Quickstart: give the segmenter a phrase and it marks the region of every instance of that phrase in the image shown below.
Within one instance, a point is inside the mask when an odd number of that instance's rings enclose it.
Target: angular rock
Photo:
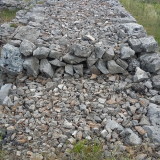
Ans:
[[[39,37],[40,33],[40,30],[37,29],[33,27],[29,26],[20,26],[16,29],[14,37],[15,39],[24,40],[24,39],[28,40],[32,42],[36,42],[34,41]]]
[[[135,72],[136,67],[140,67],[140,63],[137,59],[133,58],[129,60],[128,69],[128,71]]]
[[[23,68],[22,63],[23,65],[23,60],[21,54],[19,50],[20,49],[9,44],[5,44],[7,45],[4,45],[1,52],[0,67],[2,70],[4,72],[12,75],[16,75],[20,73],[21,71],[22,73]]]
[[[121,48],[121,59],[128,59],[134,56],[135,55],[135,51],[133,50],[129,47],[124,46],[124,47]]]
[[[107,120],[105,127],[106,130],[114,130],[123,131],[123,127],[114,120]]]
[[[34,49],[33,56],[39,59],[43,59],[47,58],[50,51],[50,49],[45,47],[38,47],[35,51]]]
[[[125,143],[129,145],[140,145],[142,143],[142,139],[129,128],[128,128],[124,129],[124,131],[120,134],[123,136],[124,140]]]
[[[157,127],[160,126],[160,115],[159,117],[160,113],[160,109],[159,105],[153,104],[155,103],[150,103],[148,107],[148,114],[147,114],[149,118],[152,125],[156,126],[157,124]]]
[[[74,56],[68,53],[64,56],[63,55],[63,59],[66,63],[73,64],[77,64],[86,60],[86,58],[82,58]]]
[[[126,70],[128,67],[128,63],[125,61],[121,59],[117,59],[116,62],[116,63],[124,69]]]
[[[61,60],[56,59],[48,62],[55,66],[61,67],[66,65],[66,63],[59,61]]]
[[[86,58],[90,56],[91,52],[91,46],[84,46],[80,44],[74,44],[72,48],[75,56],[82,57],[82,58]]]
[[[157,95],[151,98],[151,102],[158,104],[160,104],[160,95]]]
[[[108,74],[109,72],[106,67],[106,65],[104,61],[103,60],[99,60],[97,63],[97,68],[104,74]]]
[[[96,44],[95,47],[95,52],[96,58],[102,58],[103,54],[104,56],[105,51],[104,47],[98,44]]]
[[[141,47],[144,52],[155,52],[158,46],[157,42],[155,41],[154,37],[150,36],[148,37],[140,38],[141,43]]]
[[[11,89],[12,85],[13,84],[6,84],[2,86],[0,90],[0,105],[2,105],[5,98],[5,97],[9,96],[9,93]]]
[[[13,101],[9,98],[11,97],[6,96],[8,97],[5,97],[4,101],[3,99],[3,105],[10,107],[14,105],[12,102]]]
[[[95,64],[97,62],[98,58],[97,59],[95,53],[94,53],[90,55],[91,56],[87,58],[87,64],[88,68],[89,68]]]
[[[31,42],[27,40],[23,40],[20,46],[20,51],[24,56],[28,56],[32,55],[32,53],[36,48],[36,46]]]
[[[23,64],[23,67],[27,70],[27,74],[30,76],[32,76],[37,77],[39,73],[39,60],[35,57],[28,57],[30,58],[26,58]]]
[[[160,69],[160,56],[158,54],[154,53],[155,54],[145,54],[141,56],[140,57],[141,64],[141,68],[146,71],[153,73],[157,73]]]
[[[142,25],[140,25],[136,23],[125,23],[121,25],[122,27],[123,29],[124,27],[125,33],[126,33],[130,36],[133,36],[142,37],[146,36],[146,33]]]
[[[152,78],[153,87],[157,88],[155,89],[160,89],[160,75],[157,75],[153,77]]]
[[[75,72],[76,73],[81,76],[83,76],[83,64],[78,64],[80,65],[74,65],[73,68]]]
[[[160,131],[160,126],[159,128],[156,126],[145,126],[143,127],[145,131],[146,131],[148,136],[151,140],[153,143],[158,143],[159,145],[160,141],[160,133],[159,135]]]
[[[142,51],[141,46],[141,41],[139,39],[131,38],[130,38],[128,42],[129,42],[129,44],[133,50],[137,53],[141,52]]]
[[[53,69],[51,65],[48,61],[47,59],[42,59],[40,62],[40,72],[50,78],[52,78],[54,74],[54,73]]]
[[[51,50],[48,56],[50,58],[59,59],[59,61],[62,56],[63,56],[61,50],[59,50],[59,51],[55,49],[56,50]]]
[[[74,75],[73,66],[74,65],[66,65],[65,68],[65,72],[73,76]]]
[[[136,67],[136,72],[133,78],[134,80],[134,82],[139,82],[149,79],[148,74],[149,73],[147,73],[138,67]]]
[[[103,56],[104,61],[109,61],[113,59],[115,55],[114,53],[114,49],[111,47],[108,49],[107,49]]]
[[[108,62],[108,69],[109,73],[114,74],[121,73],[125,74],[128,72],[121,67],[113,60],[109,61]]]
[[[89,68],[92,74],[99,75],[102,73],[98,70],[100,69],[96,69],[98,68],[94,65]]]

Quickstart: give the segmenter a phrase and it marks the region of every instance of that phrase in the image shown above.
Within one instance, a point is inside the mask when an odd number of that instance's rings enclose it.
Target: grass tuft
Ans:
[[[159,44],[160,46],[160,1],[158,0],[120,0],[120,1],[123,5],[136,19],[138,23],[143,25],[149,35],[153,35]]]
[[[4,10],[0,10],[0,23],[8,22],[12,20],[14,17],[15,19],[16,13],[19,9],[12,10],[6,9],[2,9]]]

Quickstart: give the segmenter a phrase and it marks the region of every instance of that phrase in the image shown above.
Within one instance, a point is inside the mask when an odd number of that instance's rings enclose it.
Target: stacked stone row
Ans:
[[[80,43],[76,43],[69,46],[69,47],[62,51],[61,46],[59,45],[50,44],[49,48],[42,46],[37,46],[33,43],[39,36],[41,32],[34,28],[27,26],[23,26],[18,28],[18,32],[14,35],[14,40],[12,40],[7,44],[3,46],[1,54],[0,66],[3,71],[10,74],[15,75],[21,73],[23,70],[27,70],[27,75],[37,77],[40,73],[48,77],[52,78],[57,69],[59,70],[59,68],[64,72],[72,76],[75,74],[77,74],[82,77],[84,72],[95,74],[115,74],[120,73],[124,75],[131,71],[135,71],[135,67],[139,67],[145,71],[156,74],[160,71],[160,57],[156,51],[157,47],[157,43],[153,37],[131,38],[128,39],[127,43],[123,44],[119,46],[109,46],[100,42],[95,42],[95,38],[90,35],[86,35],[81,39]],[[29,30],[29,33],[26,31]]]

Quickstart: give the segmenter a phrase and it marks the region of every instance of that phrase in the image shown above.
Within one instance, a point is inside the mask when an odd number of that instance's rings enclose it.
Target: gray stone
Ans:
[[[140,63],[137,59],[133,58],[129,60],[128,67],[128,71],[135,72],[136,67],[140,67]]]
[[[121,59],[117,59],[116,62],[116,63],[124,69],[126,70],[128,67],[128,63],[125,61]]]
[[[52,78],[54,74],[54,73],[53,69],[51,65],[48,61],[47,59],[42,59],[40,62],[40,72],[46,76]]]
[[[3,101],[3,105],[10,107],[14,105],[11,100],[10,97],[6,96],[8,97],[5,97]]]
[[[3,103],[3,99],[4,101],[5,97],[9,96],[10,91],[12,86],[12,84],[6,84],[2,86],[0,90],[0,105],[4,104]]]
[[[56,59],[48,62],[55,66],[61,67],[66,65],[66,63],[59,61],[61,60]]]
[[[51,50],[48,56],[50,58],[59,59],[59,61],[62,56],[63,56],[61,51],[55,50]]]
[[[50,51],[50,49],[45,47],[38,47],[35,51],[34,49],[33,56],[34,56],[39,59],[43,59],[47,58]]]
[[[106,65],[104,61],[103,60],[99,60],[97,63],[97,68],[104,74],[108,74],[109,72],[106,67]]]
[[[141,46],[141,41],[139,39],[131,38],[130,38],[128,42],[129,42],[129,44],[133,50],[137,53],[141,52],[142,51]]]
[[[26,39],[32,42],[36,42],[34,41],[38,39],[36,38],[38,38],[40,34],[40,30],[37,29],[33,27],[29,26],[20,26],[16,29],[14,37],[16,39],[22,40]]]
[[[74,75],[73,66],[74,65],[66,65],[65,68],[65,72],[73,76]]]
[[[160,69],[160,56],[158,54],[154,53],[155,54],[145,54],[141,56],[140,57],[141,64],[141,68],[146,71],[153,73],[157,73]]]
[[[35,57],[28,57],[30,58],[26,58],[23,64],[24,69],[28,70],[27,71],[27,75],[37,77],[39,73],[39,60]]]
[[[80,44],[74,44],[72,48],[75,56],[82,57],[82,58],[86,58],[90,56],[91,52],[91,46],[84,46]]]
[[[160,115],[159,117],[160,113],[160,109],[159,105],[153,104],[155,103],[150,103],[148,107],[148,114],[147,114],[149,118],[152,125],[156,126],[157,124],[157,127],[160,126]]]
[[[125,74],[128,72],[126,71],[121,67],[113,60],[109,61],[108,62],[108,67],[109,73],[114,74],[121,73]]]
[[[104,138],[106,138],[108,134],[108,133],[105,129],[101,131],[101,136]]]
[[[80,65],[74,65],[73,68],[75,72],[76,73],[81,76],[83,76],[83,64],[78,64]]]
[[[122,28],[124,28],[125,32],[126,33],[130,36],[133,36],[142,37],[146,36],[146,33],[142,25],[140,25],[136,23],[123,23],[125,24],[121,24]]]
[[[134,77],[133,76],[134,82],[139,82],[149,79],[148,74],[149,73],[147,73],[138,67],[136,67],[136,71]]]
[[[82,58],[74,56],[68,53],[64,56],[63,55],[63,59],[66,63],[73,64],[77,64],[82,62],[86,60],[86,58]]]
[[[140,145],[142,143],[142,139],[129,128],[128,128],[124,129],[124,130],[121,134],[122,137],[123,135],[124,141],[125,143],[129,145]]]
[[[1,52],[0,67],[1,68],[3,72],[14,75],[19,74],[21,71],[22,73],[23,68],[22,63],[23,65],[23,60],[21,56],[21,54],[19,50],[20,49],[9,44],[5,44],[7,45],[4,45]]]
[[[160,89],[160,75],[155,75],[157,76],[153,76],[152,79],[153,87],[157,88],[155,89]]]
[[[109,61],[113,59],[115,55],[114,53],[114,49],[111,47],[108,49],[107,49],[103,56],[103,58],[105,61]]]
[[[140,38],[141,43],[142,43],[141,47],[143,51],[148,52],[155,52],[158,46],[157,41],[156,43],[155,39],[151,36],[148,37]]]
[[[20,51],[24,56],[28,56],[32,55],[32,53],[36,48],[36,46],[31,42],[27,40],[23,40],[20,46]]]
[[[151,102],[158,104],[160,104],[160,95],[157,95],[151,98]]]
[[[160,143],[160,133],[159,135],[160,131],[160,127],[154,126],[145,126],[143,127],[145,131],[146,131],[148,136],[152,141],[154,143]]]
[[[91,56],[87,58],[87,64],[89,68],[95,64],[97,62],[98,58],[97,59],[95,53],[94,53],[90,55]]]
[[[98,44],[95,45],[95,50],[96,58],[102,58],[103,54],[104,56],[105,51],[104,47]]]
[[[123,127],[114,120],[107,120],[105,127],[106,130],[114,130],[123,131]]]
[[[101,73],[98,68],[94,65],[89,68],[92,74],[98,75],[102,74]]]
[[[129,47],[124,46],[124,47],[121,48],[121,59],[128,59],[134,56],[135,55],[135,51],[133,50]]]

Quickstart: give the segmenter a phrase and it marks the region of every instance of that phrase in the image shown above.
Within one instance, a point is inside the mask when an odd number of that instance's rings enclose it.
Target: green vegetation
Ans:
[[[123,5],[136,19],[138,23],[143,25],[144,26],[146,30],[149,35],[153,35],[160,45],[160,0],[120,0],[120,1]]]
[[[129,155],[128,157],[127,152],[124,157],[124,155],[120,155],[116,156],[116,151],[113,151],[109,157],[108,158],[104,158],[104,154],[103,145],[99,142],[101,141],[95,140],[90,140],[92,141],[87,140],[84,140],[77,142],[74,146],[70,153],[70,160],[133,160],[135,159],[131,159]]]
[[[11,21],[14,17],[15,19],[16,13],[18,10],[19,9],[14,10],[4,9],[2,10],[0,10],[0,24],[4,22],[8,22]]]
[[[10,27],[17,28],[19,26],[17,24],[13,23],[12,24],[11,22]]]

